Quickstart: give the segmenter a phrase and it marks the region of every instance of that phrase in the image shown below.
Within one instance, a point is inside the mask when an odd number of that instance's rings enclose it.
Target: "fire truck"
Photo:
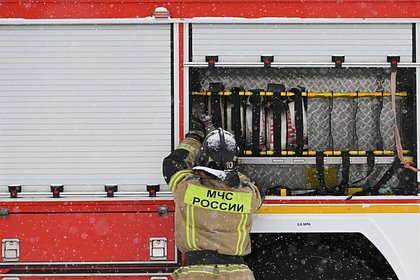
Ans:
[[[240,148],[240,169],[266,191],[265,201],[255,216],[251,235],[253,251],[246,259],[257,279],[384,279],[416,280],[420,274],[420,204],[417,171],[420,121],[418,115],[420,84],[420,19],[420,3],[412,0],[275,1],[103,0],[58,1],[54,0],[9,0],[0,2],[0,236],[1,243],[0,280],[49,279],[136,279],[169,280],[174,269],[182,264],[182,256],[174,244],[174,202],[160,171],[162,160],[178,145],[188,131],[191,116],[211,115],[214,125],[233,132]]]

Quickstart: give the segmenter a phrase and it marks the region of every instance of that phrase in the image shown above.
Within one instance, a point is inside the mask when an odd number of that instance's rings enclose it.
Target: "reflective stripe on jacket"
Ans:
[[[202,273],[209,274],[215,276],[217,276],[222,273],[248,272],[252,272],[251,271],[248,266],[244,264],[239,264],[241,265],[203,265],[185,266],[178,268],[174,273],[179,275],[183,275],[195,273]]]

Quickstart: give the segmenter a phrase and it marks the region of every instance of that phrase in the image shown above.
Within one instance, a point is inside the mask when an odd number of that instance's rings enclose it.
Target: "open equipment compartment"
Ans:
[[[205,114],[212,115],[214,124],[234,133],[240,149],[240,171],[248,175],[269,194],[279,195],[286,192],[291,195],[340,195],[397,194],[412,195],[417,193],[416,174],[404,168],[396,156],[396,147],[394,133],[394,117],[392,108],[391,67],[323,68],[225,67],[210,67],[201,68],[190,68],[190,87],[191,91],[190,110],[191,114],[199,116]],[[396,102],[396,120],[402,140],[405,160],[412,162],[416,159],[416,145],[415,68],[398,68],[397,75]]]

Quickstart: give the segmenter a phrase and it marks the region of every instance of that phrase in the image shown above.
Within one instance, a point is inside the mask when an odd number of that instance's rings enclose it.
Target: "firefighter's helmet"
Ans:
[[[207,172],[220,178],[220,179],[228,173],[236,173],[237,167],[239,150],[234,137],[231,133],[220,128],[211,132],[210,132],[204,140],[202,146],[198,155],[195,170],[202,170]]]

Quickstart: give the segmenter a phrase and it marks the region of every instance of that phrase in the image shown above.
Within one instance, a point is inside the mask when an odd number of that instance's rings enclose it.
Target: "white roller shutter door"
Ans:
[[[50,184],[63,184],[66,191],[103,190],[103,184],[118,184],[120,190],[137,191],[145,190],[145,184],[164,184],[161,171],[162,159],[171,151],[171,25],[145,25],[54,25],[0,26],[0,191],[7,191],[7,184],[22,184],[25,191],[49,191]]]
[[[331,56],[345,56],[345,62],[370,62],[374,63],[387,62],[386,57],[390,55],[401,56],[401,62],[412,62],[412,39],[413,33],[411,24],[344,24],[333,23],[329,24],[193,24],[192,28],[193,48],[193,62],[205,62],[205,55],[219,55],[219,62],[260,62],[260,55],[274,55],[274,62],[283,62],[288,63],[331,62]]]

